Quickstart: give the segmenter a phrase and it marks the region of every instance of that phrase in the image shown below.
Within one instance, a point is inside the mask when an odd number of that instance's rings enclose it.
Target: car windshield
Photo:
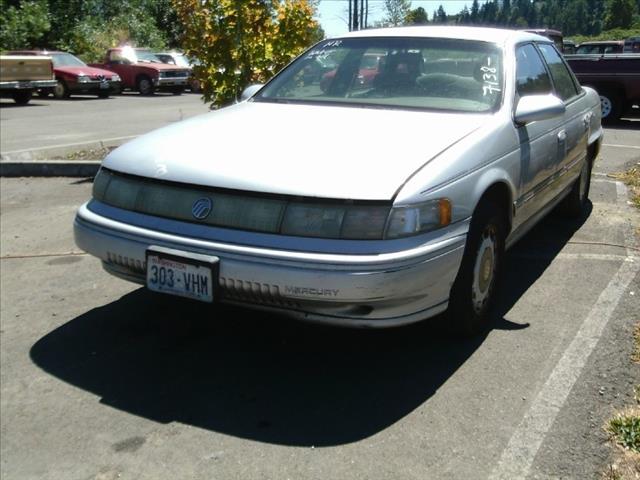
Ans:
[[[86,64],[79,59],[73,55],[66,53],[62,53],[60,54],[51,54],[52,62],[55,67],[86,67]]]
[[[483,42],[451,39],[417,38],[354,38],[324,41],[308,51],[266,85],[253,101],[262,102],[322,104],[347,104],[360,106],[427,109],[463,112],[492,112],[500,106],[503,88],[502,53],[495,45]]]
[[[138,62],[149,62],[162,63],[161,61],[156,55],[149,51],[141,50],[136,50],[135,53]]]

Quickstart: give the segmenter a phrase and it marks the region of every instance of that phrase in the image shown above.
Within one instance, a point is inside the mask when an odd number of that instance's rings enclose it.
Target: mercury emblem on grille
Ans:
[[[210,214],[212,207],[212,200],[206,196],[195,201],[192,207],[192,213],[193,217],[199,220],[203,220]]]

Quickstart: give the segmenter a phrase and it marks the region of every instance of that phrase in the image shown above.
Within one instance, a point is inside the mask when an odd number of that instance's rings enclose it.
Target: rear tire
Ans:
[[[19,90],[21,91],[14,92],[13,95],[13,99],[17,105],[24,105],[28,104],[32,97],[32,91],[30,90]]]
[[[576,218],[580,217],[584,212],[588,199],[590,187],[592,164],[588,157],[584,162],[580,175],[574,184],[570,192],[562,202],[561,206],[562,213],[569,217]]]
[[[611,123],[617,121],[620,117],[622,115],[621,100],[619,96],[613,92],[607,91],[599,92],[601,105],[602,117],[602,121]]]
[[[69,89],[65,81],[59,79],[56,85],[53,90],[54,96],[57,99],[65,99],[70,97]]]
[[[486,330],[490,324],[490,312],[495,300],[501,274],[505,248],[506,227],[503,210],[494,202],[485,200],[477,208],[473,216],[461,265],[451,291],[447,316],[453,330],[457,335],[470,336],[478,334]]]

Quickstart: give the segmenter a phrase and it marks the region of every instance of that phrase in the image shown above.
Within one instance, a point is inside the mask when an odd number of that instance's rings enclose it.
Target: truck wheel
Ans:
[[[140,76],[137,81],[137,89],[141,95],[152,95],[154,92],[154,88],[152,82],[150,78],[146,76]]]
[[[31,99],[32,95],[32,91],[30,90],[21,90],[13,93],[13,98],[16,104],[23,105],[24,105],[28,104]]]
[[[53,90],[54,96],[56,99],[65,99],[69,97],[70,96],[69,89],[65,81],[60,79],[58,79],[57,83],[54,88]]]
[[[613,92],[605,91],[599,93],[601,105],[602,117],[602,121],[607,122],[613,122],[619,119],[622,113],[621,110],[621,101],[619,96]]]
[[[467,336],[475,335],[487,329],[490,322],[490,311],[495,299],[503,262],[505,247],[506,226],[502,209],[492,201],[484,200],[478,207],[472,218],[461,265],[451,290],[447,315],[451,326],[456,334]]]

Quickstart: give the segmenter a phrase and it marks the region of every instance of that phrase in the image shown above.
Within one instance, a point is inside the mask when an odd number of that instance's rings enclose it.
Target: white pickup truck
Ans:
[[[51,58],[47,56],[0,56],[0,96],[5,97],[13,98],[17,104],[28,104],[34,91],[43,88],[52,88],[56,85]]]

